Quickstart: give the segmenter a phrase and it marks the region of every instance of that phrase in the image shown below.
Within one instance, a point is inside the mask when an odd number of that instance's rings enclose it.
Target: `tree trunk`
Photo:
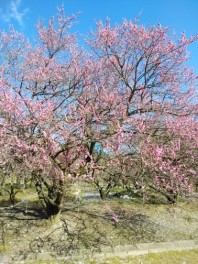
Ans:
[[[64,193],[63,180],[59,180],[58,183],[58,185],[53,185],[55,184],[50,185],[44,180],[42,176],[41,176],[34,178],[34,180],[36,179],[35,185],[39,199],[48,217],[48,218],[53,220],[58,218],[59,214],[60,216],[62,201],[63,203]],[[45,191],[44,190],[44,186],[47,190],[47,192]]]
[[[52,220],[57,219],[59,217],[61,210],[61,204],[57,204],[54,202],[52,202],[49,200],[45,202],[44,207],[45,210],[48,216],[48,218],[50,218]]]
[[[178,193],[173,193],[173,191],[171,190],[167,191],[169,190],[158,190],[160,189],[153,187],[155,186],[149,185],[150,189],[151,188],[162,195],[167,199],[167,203],[172,204],[173,204],[177,203],[178,195]]]
[[[167,202],[170,204],[175,204],[177,202],[178,194],[169,194],[171,195],[166,195]]]
[[[4,196],[5,183],[5,179],[3,176],[2,179],[0,183],[0,196]]]
[[[107,196],[109,192],[108,190],[104,190],[104,189],[102,186],[100,189],[99,187],[99,191],[98,189],[100,196],[100,197],[102,200],[106,200]]]

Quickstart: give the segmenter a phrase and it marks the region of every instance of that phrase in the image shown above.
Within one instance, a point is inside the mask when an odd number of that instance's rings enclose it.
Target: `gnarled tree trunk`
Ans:
[[[35,185],[38,196],[41,203],[48,217],[49,218],[53,220],[58,218],[61,211],[61,208],[64,196],[64,181],[61,179],[52,182],[52,184],[49,184],[44,178],[41,174],[35,174],[34,177]]]

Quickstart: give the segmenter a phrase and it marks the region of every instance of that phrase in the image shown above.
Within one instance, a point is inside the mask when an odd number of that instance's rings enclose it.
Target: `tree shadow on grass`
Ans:
[[[12,255],[12,258],[9,263],[13,263],[17,260],[21,260],[25,259],[30,252],[28,248],[29,248],[29,240],[36,235],[36,231],[40,226],[44,226],[46,219],[46,215],[42,208],[38,205],[34,205],[26,207],[19,205],[21,206],[7,207],[1,207],[0,214],[0,242],[2,249],[2,254],[9,256]]]
[[[14,206],[4,207],[0,208],[1,212],[0,217],[1,219],[6,218],[12,220],[30,220],[28,221],[34,220],[38,220],[47,219],[47,216],[45,212],[41,206],[37,205],[32,205],[34,206],[28,206],[28,208],[25,207],[27,206]]]
[[[102,249],[107,246],[112,248],[117,245],[132,244],[142,241],[142,242],[151,241],[155,231],[155,226],[146,215],[138,213],[133,210],[124,209],[122,205],[116,205],[109,210],[105,203],[99,203],[95,205],[89,204],[74,204],[69,207],[65,207],[62,211],[60,222],[50,226],[45,214],[41,207],[37,206],[28,207],[27,213],[24,208],[13,208],[3,216],[0,216],[0,220],[4,222],[4,244],[10,241],[16,245],[19,240],[24,239],[24,243],[20,242],[18,247],[15,249],[13,261],[26,259],[33,255],[36,259],[39,254],[46,253],[49,258],[66,257],[70,257],[78,255],[91,255],[97,252],[101,252]],[[117,214],[117,221],[113,216]]]
[[[92,207],[81,205],[74,205],[74,208],[65,208],[62,213],[60,224],[52,230],[51,230],[44,235],[42,235],[31,241],[30,245],[31,251],[35,254],[39,252],[42,253],[43,249],[53,257],[59,256],[60,257],[67,257],[75,255],[91,255],[97,252],[101,252],[104,247],[109,247],[113,249],[114,246],[128,244],[135,244],[138,242],[149,242],[153,241],[156,225],[150,220],[148,216],[139,213],[132,210],[131,211],[125,210],[120,206],[114,208],[113,212],[109,212],[109,210],[100,210],[100,205],[94,209]],[[112,213],[118,215],[118,222],[112,217]]]

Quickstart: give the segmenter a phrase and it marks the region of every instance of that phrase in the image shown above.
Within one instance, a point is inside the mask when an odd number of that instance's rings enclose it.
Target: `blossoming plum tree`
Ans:
[[[0,71],[1,75],[0,105],[1,119],[1,161],[14,157],[16,161],[24,164],[31,172],[32,179],[34,180],[39,197],[49,217],[55,216],[60,212],[60,208],[63,198],[64,188],[63,186],[64,178],[69,171],[70,165],[78,158],[81,145],[78,129],[79,121],[75,113],[76,106],[74,102],[74,95],[79,93],[81,85],[81,62],[82,56],[75,42],[75,36],[69,33],[69,29],[74,21],[75,17],[64,17],[63,10],[59,10],[56,26],[53,17],[50,21],[48,27],[41,23],[38,24],[38,39],[35,44],[30,44],[23,35],[16,32],[12,29],[7,33],[1,31],[1,67]],[[47,193],[43,192],[46,188]]]
[[[94,124],[93,134],[95,137],[95,124],[102,122],[102,126],[99,130],[101,139],[100,143],[111,156],[119,168],[122,156],[131,163],[131,170],[136,169],[139,161],[139,176],[146,172],[140,167],[145,163],[147,168],[153,168],[146,177],[155,180],[159,172],[159,177],[166,178],[164,174],[162,177],[160,171],[156,172],[156,163],[162,171],[162,160],[157,158],[151,148],[162,148],[165,144],[167,161],[163,163],[164,168],[169,175],[168,179],[162,179],[169,182],[166,186],[158,181],[154,183],[157,190],[165,189],[178,194],[179,190],[190,189],[189,175],[190,171],[189,165],[193,167],[191,175],[197,170],[195,161],[197,153],[197,123],[196,119],[197,111],[196,77],[191,69],[187,67],[185,63],[188,59],[187,46],[197,40],[197,36],[187,39],[183,33],[180,39],[172,39],[168,32],[168,28],[162,28],[161,24],[156,27],[145,28],[144,26],[139,26],[137,22],[124,21],[122,25],[111,27],[109,19],[104,26],[100,21],[97,30],[88,41],[98,65],[102,64],[101,69],[95,69],[93,73],[98,76],[86,75],[91,80],[86,82],[90,88],[89,94],[95,95],[95,99],[86,103],[87,110],[89,105],[93,108],[92,113]],[[182,149],[177,150],[180,154],[177,162],[173,161],[173,156],[177,155],[175,147],[175,140],[181,143]],[[102,111],[109,122],[104,124],[104,118],[99,118]],[[134,157],[130,159],[126,159],[127,156]],[[142,157],[147,157],[147,163]],[[166,159],[162,154],[161,159]],[[125,165],[129,167],[130,163]]]
[[[131,156],[141,158],[145,165],[150,169],[153,181],[157,188],[165,188],[163,184],[157,179],[159,171],[167,175],[170,168],[169,179],[175,178],[182,182],[187,179],[188,173],[194,174],[195,167],[190,168],[182,163],[184,159],[188,159],[193,167],[194,154],[181,156],[176,169],[173,163],[175,134],[183,135],[178,138],[186,148],[182,153],[187,150],[190,135],[196,135],[197,129],[197,123],[194,117],[197,112],[195,85],[196,81],[193,71],[186,66],[188,45],[197,39],[197,36],[187,39],[183,33],[181,39],[173,40],[168,33],[168,29],[160,26],[147,28],[139,26],[137,22],[124,21],[122,25],[111,27],[109,21],[104,25],[99,21],[97,30],[87,41],[90,47],[89,52],[78,47],[76,36],[69,31],[75,20],[75,16],[69,17],[65,16],[63,9],[59,9],[57,17],[50,20],[47,27],[44,22],[39,22],[37,26],[38,36],[34,43],[30,43],[22,34],[18,33],[11,28],[9,32],[1,31],[0,60],[0,139],[1,151],[0,155],[1,163],[11,158],[22,164],[29,170],[36,187],[38,195],[49,217],[54,217],[59,214],[66,188],[65,183],[68,179],[83,175],[89,178],[99,177],[98,173],[105,164],[100,162],[101,153],[105,153],[108,157],[108,164],[119,166],[122,157]],[[185,121],[193,125],[193,130],[186,130]],[[156,158],[156,149],[163,149],[162,153]],[[166,143],[166,134],[171,138]],[[176,184],[179,189],[182,185]]]
[[[197,172],[197,123],[191,119],[187,118],[178,118],[178,117],[173,120],[166,120],[165,126],[165,131],[160,131],[153,136],[149,135],[139,144],[139,153],[141,157],[142,163],[147,172],[144,181],[146,186],[151,188],[157,191],[166,197],[169,203],[175,203],[179,194],[185,194],[193,191],[193,182]]]

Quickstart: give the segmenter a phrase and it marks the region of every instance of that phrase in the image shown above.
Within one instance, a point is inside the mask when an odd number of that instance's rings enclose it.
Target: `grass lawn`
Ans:
[[[9,205],[5,196],[0,201],[0,254],[9,260],[9,263],[17,263],[17,261],[25,261],[22,263],[71,263],[82,264],[86,263],[91,264],[99,263],[104,264],[111,263],[115,264],[124,263],[150,263],[154,264],[167,263],[167,264],[178,263],[184,264],[191,263],[198,263],[198,251],[194,250],[188,251],[153,254],[135,257],[128,257],[124,259],[118,258],[112,258],[100,260],[78,260],[78,262],[74,262],[73,257],[78,256],[83,250],[87,252],[98,253],[105,247],[111,247],[129,245],[134,245],[138,243],[157,242],[184,240],[198,240],[198,200],[193,200],[183,199],[175,206],[164,204],[153,204],[155,203],[142,204],[141,200],[134,200],[116,199],[104,201],[99,200],[93,201],[69,202],[65,201],[62,211],[60,221],[52,225],[47,218],[33,192],[27,190],[25,193],[20,193],[17,198],[17,207],[6,209],[2,208]],[[58,261],[55,259],[68,257],[67,262]],[[29,202],[25,206],[22,202],[25,198]],[[50,260],[39,260],[43,257]],[[4,258],[0,257],[0,263]]]
[[[100,262],[98,262],[95,260],[85,263],[88,264],[99,264],[97,263],[104,264],[197,264],[198,262],[198,250],[191,250],[187,251],[179,251],[167,252],[155,254],[150,254],[142,256],[135,257],[131,257],[123,258],[125,259],[115,257],[113,258],[106,259]]]

